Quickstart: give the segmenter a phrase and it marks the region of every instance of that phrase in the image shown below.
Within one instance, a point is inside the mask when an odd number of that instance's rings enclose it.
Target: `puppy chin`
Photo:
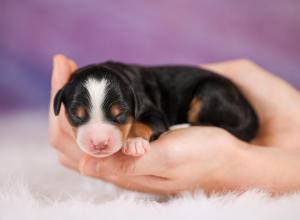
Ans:
[[[100,158],[102,158],[110,156],[119,151],[122,147],[122,145],[119,146],[109,150],[110,151],[94,152],[92,151],[85,146],[81,146],[83,145],[77,142],[79,146],[80,149],[85,153],[93,157]]]

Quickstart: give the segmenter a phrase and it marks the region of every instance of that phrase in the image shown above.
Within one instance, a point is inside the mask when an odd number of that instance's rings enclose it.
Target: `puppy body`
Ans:
[[[254,110],[235,85],[227,79],[209,71],[191,66],[156,66],[150,67],[110,62],[87,66],[75,71],[70,80],[56,95],[54,106],[55,114],[59,113],[61,102],[66,107],[66,115],[75,131],[78,145],[84,151],[94,156],[100,157],[111,155],[122,148],[125,154],[136,156],[144,154],[149,148],[149,141],[156,139],[172,125],[186,123],[193,125],[209,125],[223,128],[242,140],[249,141],[255,136],[258,128],[258,119]]]

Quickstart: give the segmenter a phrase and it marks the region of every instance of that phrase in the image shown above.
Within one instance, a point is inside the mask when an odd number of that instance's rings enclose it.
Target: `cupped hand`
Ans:
[[[75,161],[79,161],[83,156],[83,153],[79,149],[74,139],[72,129],[65,116],[65,110],[63,105],[62,108],[62,112],[56,117],[53,111],[53,104],[55,95],[66,83],[70,77],[73,71],[77,69],[76,63],[72,60],[62,55],[56,55],[53,59],[53,67],[51,83],[50,103],[49,110],[49,141],[52,146],[57,150],[59,158],[62,164],[64,164],[77,170],[77,166]],[[64,161],[73,161],[71,164]]]
[[[134,158],[118,153],[106,158],[93,158],[81,152],[78,147],[72,134],[72,130],[63,112],[57,117],[53,115],[52,104],[54,95],[68,80],[71,74],[77,67],[75,62],[62,55],[56,55],[54,59],[51,98],[49,114],[49,140],[58,152],[59,158],[62,164],[80,172],[85,175],[91,176],[111,182],[119,186],[133,190],[162,194],[171,194],[201,188],[207,191],[216,191],[231,190],[222,181],[222,176],[226,175],[227,171],[235,166],[235,158],[239,157],[241,150],[246,147],[269,146],[269,147],[296,148],[300,146],[298,138],[300,127],[299,115],[300,111],[300,93],[282,80],[272,75],[248,60],[240,60],[208,65],[204,67],[213,70],[231,79],[242,91],[257,111],[261,125],[258,135],[251,144],[240,141],[224,130],[216,127],[192,127],[168,132],[157,140],[151,143],[151,150],[142,157]]]
[[[300,127],[300,119],[299,115],[300,111],[300,93],[298,91],[285,81],[273,75],[249,60],[238,60],[236,61],[232,61],[214,64],[205,65],[203,66],[223,75],[233,81],[238,86],[254,107],[259,116],[260,124],[260,129],[257,136],[252,143],[263,146],[298,147],[300,142],[298,138]]]

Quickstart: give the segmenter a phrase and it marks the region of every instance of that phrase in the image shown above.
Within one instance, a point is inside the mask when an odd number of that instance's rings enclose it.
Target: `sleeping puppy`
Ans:
[[[105,157],[111,155],[120,150],[125,154],[133,156],[141,156],[150,149],[149,141],[155,140],[172,125],[186,123],[193,125],[204,125],[221,127],[244,141],[249,141],[255,137],[259,125],[257,115],[249,103],[234,84],[226,78],[204,69],[191,66],[152,66],[130,65],[113,62],[107,62],[100,64],[86,66],[75,71],[66,85],[56,93],[54,104],[54,112],[58,116],[62,102],[65,106],[67,118],[73,128],[75,138],[81,150],[95,157]]]

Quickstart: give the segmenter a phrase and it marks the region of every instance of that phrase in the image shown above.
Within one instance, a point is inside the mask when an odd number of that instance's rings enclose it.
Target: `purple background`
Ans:
[[[57,53],[62,53],[74,58],[79,65],[83,65],[110,59],[128,62],[151,64],[180,63],[196,64],[219,61],[236,58],[249,58],[292,83],[295,87],[300,88],[300,0],[294,0],[201,0],[175,0],[157,1],[153,0],[145,1],[138,0],[126,1],[106,1],[92,0],[86,1],[64,0],[53,0],[49,1],[33,0],[20,1],[12,0],[0,0],[0,65],[1,69],[0,84],[0,111],[47,109],[49,97],[51,66],[52,56]]]

